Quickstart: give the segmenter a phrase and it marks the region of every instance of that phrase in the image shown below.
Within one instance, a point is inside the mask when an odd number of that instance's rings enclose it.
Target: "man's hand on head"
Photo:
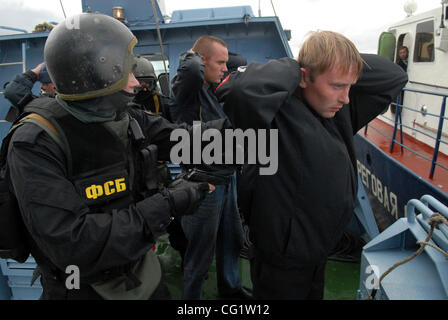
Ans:
[[[38,77],[40,73],[44,64],[44,62],[42,62],[33,69],[30,70],[37,75]]]

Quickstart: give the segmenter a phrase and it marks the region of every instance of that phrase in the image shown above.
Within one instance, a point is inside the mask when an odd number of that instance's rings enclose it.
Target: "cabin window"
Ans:
[[[412,41],[409,33],[405,33],[399,35],[397,43],[396,50],[395,62],[398,62],[400,58],[399,55],[400,48],[405,47],[408,49],[408,53],[411,51]],[[408,57],[406,60],[407,60],[410,58]]]
[[[416,31],[416,35],[414,51],[414,62],[430,62],[434,61],[434,21],[432,20],[417,24]]]

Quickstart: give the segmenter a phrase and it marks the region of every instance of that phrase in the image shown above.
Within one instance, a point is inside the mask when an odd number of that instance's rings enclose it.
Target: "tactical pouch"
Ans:
[[[143,175],[144,183],[149,194],[155,194],[158,190],[158,173],[157,164],[158,150],[156,145],[150,145],[140,150],[141,158],[142,156],[142,171]]]
[[[25,227],[23,223],[17,200],[13,193],[10,191],[8,181],[6,178],[7,174],[7,168],[4,160],[5,156],[4,152],[9,142],[9,135],[3,140],[0,165],[0,258],[5,259],[13,259],[21,263],[25,262],[30,253],[25,234]],[[6,142],[5,148],[3,146]]]
[[[21,263],[25,262],[30,253],[27,243],[25,241],[26,238],[24,234],[25,227],[22,221],[16,198],[9,190],[7,182],[3,179],[0,178],[0,258],[5,259],[13,259]]]
[[[28,242],[27,230],[23,222],[21,214],[16,197],[11,191],[9,187],[9,177],[7,163],[7,153],[10,140],[16,128],[20,126],[23,122],[30,121],[42,127],[47,131],[51,131],[46,122],[42,122],[42,117],[35,118],[31,115],[19,120],[13,125],[7,135],[2,142],[0,152],[0,258],[7,259],[13,259],[20,263],[24,263],[30,254],[30,248]]]

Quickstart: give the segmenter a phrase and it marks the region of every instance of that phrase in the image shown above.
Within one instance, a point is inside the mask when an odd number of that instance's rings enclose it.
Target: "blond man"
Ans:
[[[340,238],[353,213],[357,190],[357,171],[353,143],[353,135],[383,110],[405,85],[408,76],[397,65],[376,55],[360,55],[353,43],[341,34],[328,31],[313,32],[303,44],[297,60],[286,58],[271,61],[266,64],[251,63],[244,72],[234,74],[219,88],[217,94],[225,103],[223,108],[236,128],[264,128],[278,130],[278,172],[273,175],[258,175],[258,170],[249,170],[245,177],[253,188],[244,188],[244,194],[238,195],[246,217],[250,218],[250,232],[254,247],[254,256],[251,260],[251,274],[255,299],[323,299],[325,267],[328,254]]]

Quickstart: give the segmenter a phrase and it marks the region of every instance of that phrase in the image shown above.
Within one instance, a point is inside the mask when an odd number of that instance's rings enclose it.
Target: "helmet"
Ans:
[[[39,81],[42,83],[51,83],[52,81],[49,75],[45,64],[43,64],[42,68],[39,74]]]
[[[153,78],[155,79],[156,77],[153,65],[152,64],[149,60],[145,58],[140,56],[136,56],[134,60],[136,64],[136,67],[134,71],[134,74],[137,79],[140,78]]]
[[[121,22],[109,16],[95,13],[83,13],[67,19],[54,28],[50,33],[44,47],[44,55],[47,69],[59,95],[62,99],[71,101],[84,100],[107,95],[120,91],[126,86],[129,74],[132,70],[133,64],[133,48],[138,41],[130,30]]]
[[[229,72],[235,71],[241,66],[245,66],[247,65],[247,61],[246,57],[243,56],[236,53],[230,52],[228,54],[228,60],[226,64],[227,68]]]

